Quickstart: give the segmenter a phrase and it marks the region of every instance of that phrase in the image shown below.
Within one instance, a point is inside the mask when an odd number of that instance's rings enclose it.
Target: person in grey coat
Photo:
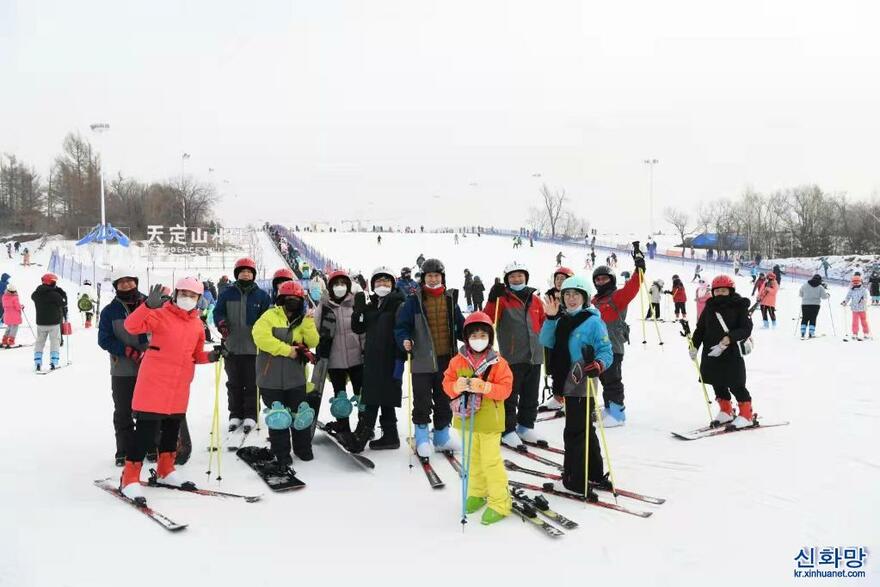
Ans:
[[[320,337],[317,353],[318,358],[328,359],[327,374],[333,388],[334,397],[331,403],[331,412],[337,421],[331,425],[338,439],[347,447],[352,445],[353,440],[349,417],[351,410],[351,402],[347,396],[347,384],[350,380],[354,397],[360,397],[363,380],[363,363],[364,335],[355,333],[352,329],[352,316],[354,312],[354,298],[352,278],[345,272],[337,269],[328,276],[328,291],[322,298],[315,312],[315,320]]]
[[[827,290],[826,285],[819,274],[815,274],[812,278],[802,285],[798,294],[802,298],[801,319],[800,332],[801,330],[801,339],[810,338],[814,338],[816,334],[816,323],[821,304],[821,300],[830,298],[830,294]]]

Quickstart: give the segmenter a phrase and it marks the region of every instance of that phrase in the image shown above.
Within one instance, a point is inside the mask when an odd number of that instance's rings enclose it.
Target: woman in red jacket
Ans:
[[[166,302],[163,298],[161,283],[154,285],[145,301],[124,320],[124,328],[133,335],[151,333],[151,339],[145,354],[134,350],[131,358],[141,363],[132,401],[132,411],[137,421],[130,445],[126,449],[126,459],[119,490],[128,498],[141,505],[147,504],[140,485],[140,473],[147,449],[154,441],[157,432],[161,430],[157,471],[158,482],[194,490],[195,484],[183,480],[175,470],[174,461],[181,420],[186,413],[191,383],[194,373],[194,365],[218,361],[219,351],[204,352],[204,331],[196,305],[203,292],[203,285],[199,280],[189,277],[178,280],[171,302]]]

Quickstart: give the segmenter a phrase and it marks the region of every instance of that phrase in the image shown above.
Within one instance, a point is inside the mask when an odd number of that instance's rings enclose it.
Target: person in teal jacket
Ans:
[[[598,310],[589,304],[595,293],[592,281],[582,276],[573,276],[563,282],[561,289],[562,301],[546,296],[544,304],[546,318],[539,335],[539,342],[548,349],[548,369],[552,376],[554,396],[565,396],[566,421],[563,435],[565,448],[562,483],[565,488],[582,495],[585,491],[585,477],[589,478],[590,484],[603,488],[611,488],[610,482],[605,474],[599,442],[592,419],[587,415],[595,410],[591,397],[588,402],[587,381],[592,380],[594,389],[599,375],[612,365],[614,358],[606,326]],[[585,472],[586,434],[589,434],[589,472]],[[590,488],[587,499],[597,500],[595,493]]]

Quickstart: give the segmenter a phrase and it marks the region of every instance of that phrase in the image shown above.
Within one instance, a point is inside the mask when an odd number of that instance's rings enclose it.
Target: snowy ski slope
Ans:
[[[318,432],[313,462],[293,464],[308,488],[292,494],[268,495],[261,481],[230,453],[223,452],[222,482],[207,479],[207,446],[215,389],[212,366],[197,366],[189,414],[195,452],[184,473],[204,486],[244,493],[264,493],[263,502],[250,504],[147,488],[150,505],[190,528],[173,536],[91,485],[93,480],[119,474],[112,461],[114,448],[108,358],[96,345],[96,330],[83,330],[76,318],[69,347],[72,366],[42,378],[31,374],[31,348],[0,351],[4,422],[0,429],[0,521],[0,585],[49,585],[231,585],[316,581],[373,585],[528,584],[588,585],[598,582],[640,586],[793,584],[794,558],[802,546],[876,546],[880,468],[876,374],[877,342],[841,342],[843,311],[833,305],[838,337],[832,336],[828,309],[821,310],[819,331],[829,335],[806,343],[795,337],[798,284],[783,279],[777,330],[755,330],[756,350],[747,360],[755,411],[766,418],[792,420],[790,426],[687,442],[674,439],[668,432],[702,426],[707,418],[701,391],[676,324],[659,324],[663,347],[651,324],[643,346],[638,299],[629,310],[633,334],[624,364],[628,425],[607,431],[616,478],[621,487],[667,498],[666,505],[652,506],[621,498],[621,503],[655,512],[649,520],[551,498],[551,506],[582,525],[555,542],[515,518],[484,528],[475,515],[463,532],[459,523],[460,491],[455,473],[443,459],[434,463],[447,488],[433,492],[405,450],[364,453],[376,462],[375,474],[364,473]],[[452,235],[384,235],[381,247],[373,234],[321,233],[301,235],[328,255],[368,274],[377,265],[414,265],[419,252],[445,261],[451,286],[460,287],[465,266],[489,284],[504,265],[515,258],[530,264],[533,284],[545,289],[559,247],[539,244],[513,251],[507,239],[469,236],[455,247]],[[33,322],[30,294],[43,271],[0,258],[0,272],[11,272]],[[648,278],[669,280],[679,270],[688,284],[690,266],[649,261]],[[551,442],[562,445],[562,420],[538,424]],[[584,247],[562,247],[569,267],[583,268]],[[877,579],[878,563],[870,557],[866,585]],[[514,454],[521,466],[552,471]],[[748,276],[737,280],[741,291],[751,291]],[[838,304],[845,290],[833,286],[833,303]],[[535,478],[513,473],[510,478],[535,484]],[[620,270],[632,268],[630,259],[620,258]],[[406,413],[399,411],[401,431],[406,432]],[[72,297],[78,286],[61,283]],[[221,411],[225,406],[225,388],[220,384]],[[31,339],[25,326],[19,339]],[[268,263],[275,251],[263,250]],[[34,261],[45,262],[44,251]]]

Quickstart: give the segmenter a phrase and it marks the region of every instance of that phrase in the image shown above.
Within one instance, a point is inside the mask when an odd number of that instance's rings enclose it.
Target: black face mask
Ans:
[[[283,306],[285,310],[289,313],[294,316],[298,316],[302,313],[303,305],[304,304],[303,300],[297,297],[287,297],[284,301]]]
[[[117,289],[116,295],[118,299],[125,303],[133,303],[138,301],[140,295],[139,291],[135,288],[125,291],[118,291]]]

